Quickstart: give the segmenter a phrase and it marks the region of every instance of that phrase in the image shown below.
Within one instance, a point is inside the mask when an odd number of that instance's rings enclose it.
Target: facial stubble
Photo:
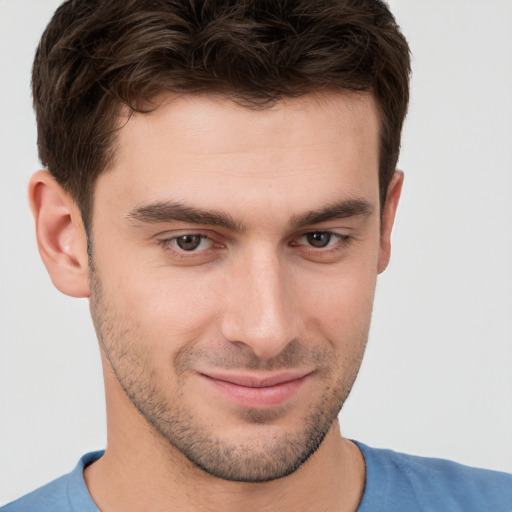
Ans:
[[[224,354],[217,349],[209,353],[190,344],[178,354],[170,368],[178,376],[174,400],[168,397],[148,350],[144,351],[144,344],[133,338],[133,330],[118,312],[112,300],[106,299],[97,272],[91,268],[91,313],[101,348],[120,386],[136,410],[141,414],[153,431],[167,443],[171,450],[177,450],[195,466],[209,474],[221,479],[240,482],[265,482],[284,477],[294,472],[316,452],[336,419],[355,381],[364,352],[368,331],[353,343],[353,351],[339,367],[333,347],[311,349],[298,342],[291,343],[278,355],[270,360],[262,361],[246,346],[242,349],[226,341]],[[321,379],[323,386],[315,403],[310,403],[304,413],[299,427],[285,431],[274,426],[279,423],[280,410],[242,409],[239,417],[258,434],[244,436],[243,443],[225,439],[180,400],[186,392],[186,377],[197,360],[207,360],[215,368],[275,370],[313,363],[317,369],[315,378]]]

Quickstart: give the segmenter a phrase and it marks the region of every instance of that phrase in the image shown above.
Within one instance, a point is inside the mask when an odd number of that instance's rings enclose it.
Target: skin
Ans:
[[[365,462],[356,446],[341,436],[336,417],[355,380],[366,344],[377,275],[385,269],[389,259],[391,230],[402,184],[402,173],[395,173],[381,217],[378,176],[378,117],[373,98],[367,94],[328,92],[281,101],[266,110],[251,110],[213,96],[161,96],[159,109],[148,115],[135,115],[120,129],[115,164],[96,181],[92,220],[92,269],[88,260],[86,239],[77,206],[45,170],[31,180],[30,195],[41,255],[57,288],[70,295],[88,297],[102,353],[107,403],[108,443],[106,454],[83,473],[91,495],[102,511],[161,510],[329,510],[356,510],[364,488]],[[231,381],[243,379],[243,386]]]

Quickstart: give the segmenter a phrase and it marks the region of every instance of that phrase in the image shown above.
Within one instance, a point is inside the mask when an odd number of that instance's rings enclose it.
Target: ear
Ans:
[[[75,202],[70,196],[55,180],[48,171],[39,171],[33,175],[29,183],[29,202],[35,222],[37,240],[39,252],[52,281],[56,288],[65,294],[75,297],[89,297],[89,267],[87,249],[87,238],[79,210]]]
[[[398,205],[401,193],[404,177],[403,172],[396,170],[388,187],[386,199],[382,213],[380,240],[380,246],[378,262],[378,272],[380,273],[384,271],[388,265],[390,259],[391,247],[391,234]]]

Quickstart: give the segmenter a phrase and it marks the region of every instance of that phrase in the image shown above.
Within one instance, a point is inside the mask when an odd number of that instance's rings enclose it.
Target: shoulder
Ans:
[[[356,443],[365,457],[367,472],[366,485],[360,512],[372,509],[377,503],[386,505],[384,510],[403,509],[408,506],[412,510],[478,512],[476,511],[512,512],[512,474],[470,467],[443,459],[414,456],[387,450],[371,448],[361,443]]]
[[[31,511],[38,512],[71,510],[67,502],[67,492],[66,492],[69,475],[65,475],[26,495],[8,504],[1,508],[1,512],[26,512]]]
[[[6,505],[0,508],[0,512],[99,512],[88,492],[83,477],[83,469],[88,465],[98,459],[104,453],[100,451],[87,454],[81,458],[79,462],[73,471]]]

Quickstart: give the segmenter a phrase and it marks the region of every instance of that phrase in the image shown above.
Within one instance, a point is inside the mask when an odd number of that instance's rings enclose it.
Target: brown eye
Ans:
[[[314,233],[309,233],[305,236],[307,241],[310,246],[317,248],[323,248],[329,245],[332,237],[332,233],[326,232],[312,232]]]
[[[175,238],[175,242],[177,246],[181,249],[185,251],[192,251],[196,249],[200,246],[202,241],[204,237],[196,235],[184,235]]]

